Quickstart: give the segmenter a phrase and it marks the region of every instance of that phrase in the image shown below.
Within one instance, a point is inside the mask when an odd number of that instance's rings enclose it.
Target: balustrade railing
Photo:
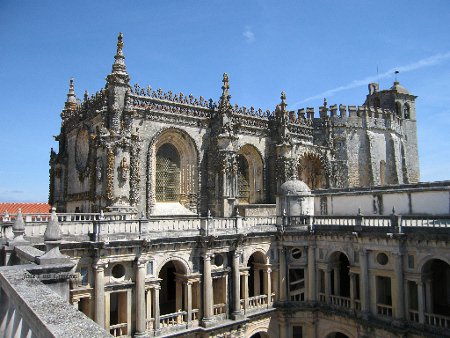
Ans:
[[[419,312],[415,310],[409,310],[409,320],[415,322],[419,322]]]
[[[255,308],[266,307],[267,305],[267,299],[268,299],[267,295],[256,295],[258,296],[249,297],[248,300],[248,305],[250,309]]]
[[[224,303],[220,303],[218,304],[214,304],[213,307],[213,314],[216,315],[221,315],[226,314],[226,304]]]
[[[448,329],[450,328],[450,317],[445,316],[436,314],[425,313],[425,323],[429,325]]]
[[[113,325],[112,324],[109,328],[110,330],[110,334],[115,337],[126,337],[128,334],[128,324],[126,323],[121,323]]]
[[[167,327],[186,324],[187,320],[187,312],[185,311],[179,311],[179,312],[162,315],[160,317],[160,324],[162,328]]]
[[[330,301],[332,305],[339,307],[347,308],[351,308],[351,299],[347,297],[345,297],[334,295],[330,295]]]
[[[199,309],[192,309],[192,316],[191,320],[194,321],[198,321],[199,319]]]
[[[155,318],[151,318],[146,320],[146,331],[152,331],[154,327]]]
[[[393,311],[393,309],[391,305],[381,304],[376,304],[377,310],[377,314],[383,316],[392,317]]]
[[[210,234],[217,235],[223,234],[276,231],[277,217],[259,216],[220,218],[188,216],[151,216],[147,219],[139,219],[137,213],[62,213],[57,215],[61,226],[62,236],[67,237],[81,237],[88,239],[89,234],[96,234],[104,237],[97,240],[109,237],[108,234],[114,235],[123,234],[135,234],[153,236],[168,236],[173,232],[184,232],[188,235]],[[322,226],[345,227],[382,228],[391,227],[393,218],[389,216],[322,216],[314,216],[303,223],[307,228],[311,225],[318,230]],[[450,216],[407,216],[398,216],[398,227],[408,229],[419,228],[450,229]],[[25,227],[25,236],[31,238],[43,237],[50,214],[31,214],[24,215]],[[2,222],[3,236],[10,238],[13,236],[12,225],[15,215],[8,215],[8,222]]]

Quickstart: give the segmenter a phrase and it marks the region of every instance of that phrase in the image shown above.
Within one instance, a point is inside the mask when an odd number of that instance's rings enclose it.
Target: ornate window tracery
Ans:
[[[246,159],[243,155],[238,155],[238,181],[239,199],[241,203],[249,203],[250,201],[250,194],[249,173],[249,167],[248,163]]]
[[[165,202],[172,201],[178,201],[180,193],[180,157],[178,151],[173,145],[166,143],[159,147],[156,156],[156,187],[155,192],[157,201]]]

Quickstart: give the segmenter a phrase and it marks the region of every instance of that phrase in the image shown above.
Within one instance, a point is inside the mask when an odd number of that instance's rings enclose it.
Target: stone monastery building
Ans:
[[[396,81],[390,89],[380,90],[375,82],[371,84],[363,106],[329,105],[325,99],[318,112],[311,108],[289,111],[284,91],[274,111],[232,105],[229,78],[225,73],[219,101],[130,84],[123,52],[123,36],[119,34],[115,59],[104,89],[77,100],[72,79],[61,116],[58,151],[51,150],[49,203],[53,206],[51,213],[40,214],[4,213],[1,223],[0,260],[0,337],[178,337],[385,338],[450,337],[450,181],[420,183],[415,102],[416,98]]]

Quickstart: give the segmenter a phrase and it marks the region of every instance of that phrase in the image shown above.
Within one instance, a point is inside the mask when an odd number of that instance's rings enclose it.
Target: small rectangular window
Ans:
[[[147,275],[153,275],[153,261],[149,261],[148,263],[147,261]]]
[[[88,268],[86,267],[81,267],[80,270],[80,279],[81,285],[88,285]]]
[[[303,338],[302,326],[293,326],[292,329],[292,338]]]
[[[412,255],[408,255],[408,268],[413,269],[414,269],[414,256]]]

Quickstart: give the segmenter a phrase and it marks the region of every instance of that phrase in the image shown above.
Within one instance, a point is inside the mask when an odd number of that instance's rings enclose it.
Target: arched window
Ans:
[[[404,119],[410,119],[410,108],[408,104],[405,104],[403,110],[403,115]]]
[[[246,144],[239,149],[237,160],[238,158],[238,180],[239,202],[241,203],[260,203],[264,199],[263,184],[263,161],[261,156],[255,147],[249,144]]]
[[[249,203],[250,192],[249,171],[249,167],[248,162],[244,156],[240,154],[238,156],[238,181],[239,199],[241,203]]]
[[[161,202],[174,201],[178,201],[180,192],[180,157],[178,151],[173,145],[166,143],[159,147],[156,156],[156,200]]]
[[[401,104],[400,102],[396,102],[395,107],[395,112],[398,117],[401,117],[402,113]]]

